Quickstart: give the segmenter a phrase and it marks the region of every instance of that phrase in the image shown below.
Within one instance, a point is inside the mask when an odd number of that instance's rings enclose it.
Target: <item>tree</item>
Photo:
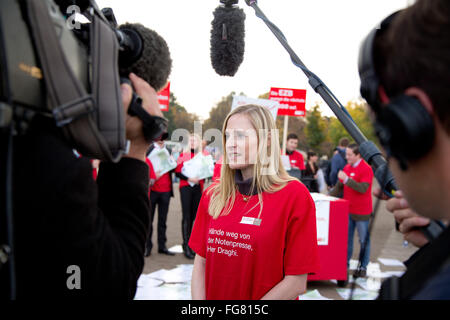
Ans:
[[[169,124],[168,125],[168,129],[169,137],[171,137],[174,130],[177,129],[185,129],[191,132],[194,130],[194,122],[199,120],[199,116],[195,114],[187,112],[186,108],[178,103],[176,98],[174,94],[170,91],[169,106],[169,111],[163,113],[164,117],[168,119]]]
[[[209,118],[203,123],[203,130],[205,131],[209,129],[215,129],[222,130],[224,122],[228,114],[230,113],[233,99],[235,92],[231,92],[228,96],[222,98],[221,102],[218,102],[216,106],[212,108],[209,114]]]
[[[315,105],[311,111],[307,111],[306,120],[307,123],[305,129],[306,136],[309,149],[313,150],[318,151],[321,145],[326,139],[326,124],[323,118],[319,109],[319,105]]]
[[[376,144],[379,144],[369,117],[367,111],[367,105],[364,101],[360,100],[355,100],[347,102],[346,108],[350,115],[353,119],[355,123],[367,139],[372,141]],[[330,126],[328,134],[333,145],[337,146],[340,139],[346,137],[352,142],[352,138],[337,118],[333,117],[330,120]]]

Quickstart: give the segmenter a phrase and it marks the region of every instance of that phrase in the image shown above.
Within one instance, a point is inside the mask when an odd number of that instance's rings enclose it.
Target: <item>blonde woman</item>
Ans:
[[[273,118],[266,108],[255,105],[246,105],[234,109],[226,118],[223,128],[224,162],[222,166],[220,179],[211,185],[204,193],[201,200],[189,244],[196,253],[191,286],[193,299],[295,299],[306,290],[307,275],[316,272],[319,267],[316,228],[315,205],[306,187],[296,179],[289,176],[282,165],[277,132]]]

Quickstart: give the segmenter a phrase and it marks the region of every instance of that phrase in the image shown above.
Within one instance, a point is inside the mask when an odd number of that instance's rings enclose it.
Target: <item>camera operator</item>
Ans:
[[[379,83],[375,86],[376,99],[365,96],[376,116],[376,125],[381,142],[389,157],[389,165],[401,190],[396,192],[395,197],[387,202],[387,209],[392,211],[405,238],[421,248],[406,262],[407,270],[401,278],[391,278],[383,283],[379,299],[450,299],[450,231],[448,227],[435,239],[429,243],[415,227],[425,226],[432,220],[448,221],[450,217],[450,94],[448,88],[450,81],[450,2],[446,0],[418,0],[415,4],[382,22],[380,30],[373,43],[374,64]]]
[[[77,157],[52,119],[39,116],[34,118],[26,135],[14,138],[13,178],[15,250],[16,258],[17,298],[38,299],[74,297],[115,297],[133,299],[136,289],[136,282],[142,271],[144,263],[144,251],[149,222],[148,175],[149,170],[145,160],[150,143],[144,137],[141,119],[126,115],[126,135],[130,143],[129,152],[117,163],[101,162],[97,182],[92,179],[92,168],[88,158]],[[130,74],[130,80],[136,92],[142,99],[142,106],[151,115],[162,116],[155,91],[148,83],[134,74]],[[8,298],[9,292],[7,264],[1,271],[1,298]],[[124,83],[121,87],[123,104],[126,114],[132,98],[132,87]]]

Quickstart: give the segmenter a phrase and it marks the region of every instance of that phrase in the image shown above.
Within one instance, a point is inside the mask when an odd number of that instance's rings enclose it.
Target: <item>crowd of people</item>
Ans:
[[[360,244],[361,267],[358,276],[365,276],[370,256],[369,222],[373,216],[372,195],[387,200],[387,209],[392,212],[405,239],[421,248],[408,262],[404,277],[386,280],[380,292],[379,299],[450,299],[449,209],[450,171],[448,167],[450,151],[450,101],[447,86],[450,74],[449,50],[450,6],[447,0],[418,0],[415,4],[384,20],[366,41],[362,58],[372,68],[368,79],[362,72],[363,93],[375,116],[375,125],[393,173],[400,189],[390,198],[380,190],[372,190],[374,171],[362,157],[358,145],[342,137],[329,161],[312,150],[302,153],[298,148],[298,137],[294,134],[287,135],[286,150],[281,150],[275,121],[267,108],[251,104],[237,107],[228,114],[222,128],[222,153],[213,157],[215,165],[208,176],[192,174],[189,168],[192,159],[211,156],[200,136],[192,133],[183,150],[173,150],[162,140],[149,141],[144,137],[142,120],[126,115],[126,134],[131,143],[127,154],[117,163],[91,161],[74,153],[55,124],[45,117],[36,115],[26,136],[16,139],[14,154],[14,199],[17,260],[17,287],[21,297],[48,297],[109,296],[133,298],[145,261],[152,253],[153,221],[157,211],[157,245],[159,254],[174,255],[167,247],[167,219],[175,192],[179,192],[182,215],[180,221],[184,257],[193,261],[192,299],[295,299],[306,290],[308,275],[317,272],[320,267],[314,202],[310,193],[322,193],[345,199],[349,204],[349,218],[347,264],[353,254],[353,241],[356,228]],[[142,97],[144,111],[153,116],[162,116],[154,89],[142,79],[131,73],[130,78],[134,90]],[[67,285],[67,267],[76,264],[83,272],[79,291]],[[432,220],[443,228],[434,239],[425,237],[420,228],[427,227]],[[122,87],[122,102],[126,111],[132,100],[132,87],[124,83]],[[38,278],[28,271],[30,261],[40,261],[33,267]],[[2,297],[9,296],[4,286],[0,291]],[[3,271],[0,280],[7,282]],[[28,201],[19,201],[24,194]],[[178,191],[174,190],[174,183],[178,183]]]

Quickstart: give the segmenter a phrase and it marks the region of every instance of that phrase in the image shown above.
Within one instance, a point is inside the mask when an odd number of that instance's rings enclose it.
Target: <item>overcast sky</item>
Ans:
[[[216,74],[211,65],[210,58],[210,32],[214,9],[220,4],[220,0],[96,0],[100,8],[112,7],[119,23],[138,22],[159,33],[167,41],[173,61],[173,67],[170,77],[171,89],[180,104],[205,119],[209,117],[209,111],[224,97],[233,91],[237,93],[243,92],[248,96],[254,98],[261,94],[269,91],[271,87],[307,89],[306,105],[307,109],[317,102],[323,103],[322,112],[327,115],[333,114],[318,95],[311,89],[303,72],[293,65],[288,54],[261,19],[256,17],[253,8],[247,6],[244,0],[239,1],[239,6],[245,10],[246,18],[245,57],[235,77],[223,77]],[[389,14],[408,5],[411,1],[403,0],[260,0],[257,4],[270,20],[281,29],[293,49],[306,66],[320,77],[344,105],[348,100],[359,98],[359,80],[357,66],[357,60],[360,43],[370,30]]]

